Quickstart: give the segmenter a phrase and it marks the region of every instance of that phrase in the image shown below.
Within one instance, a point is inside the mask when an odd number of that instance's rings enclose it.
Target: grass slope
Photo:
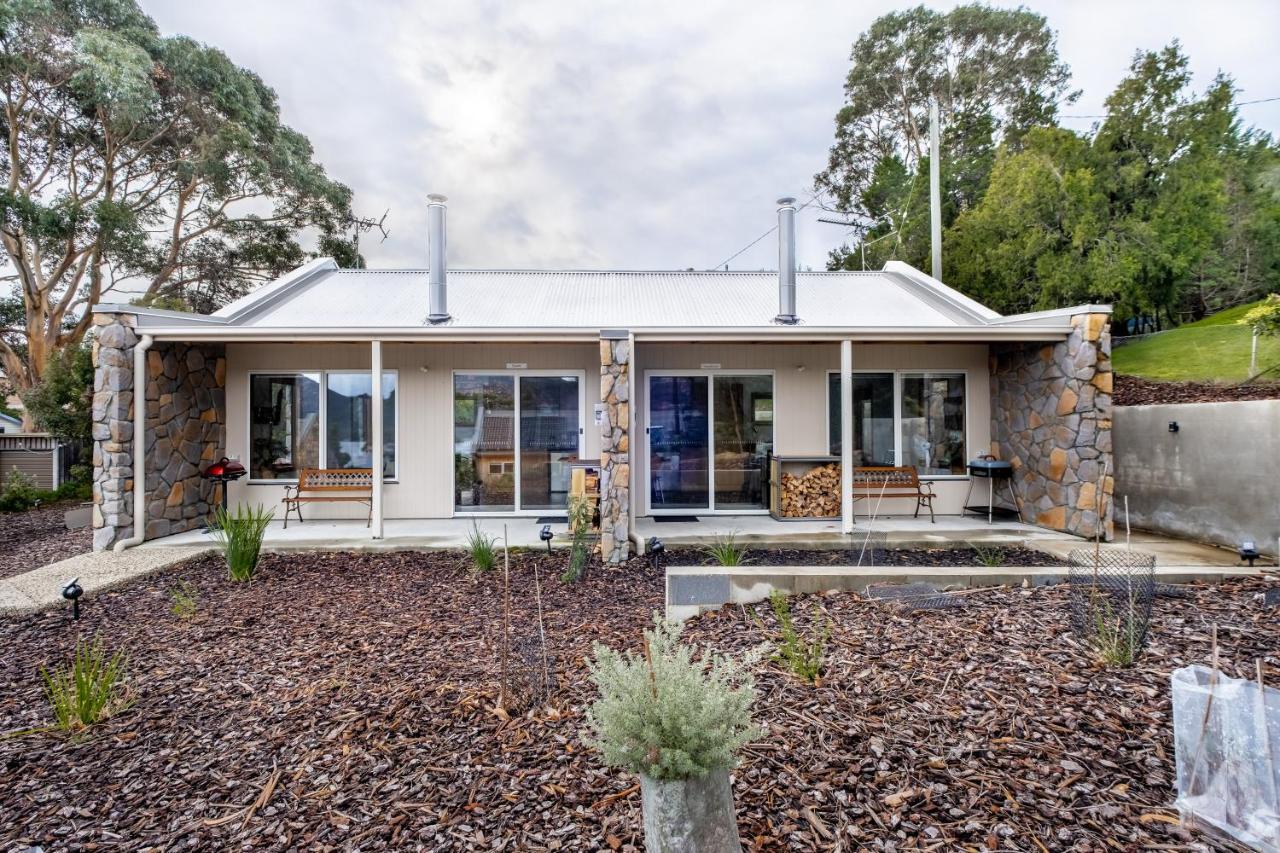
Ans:
[[[1113,367],[1119,373],[1166,381],[1206,381],[1237,382],[1248,378],[1252,335],[1249,327],[1235,323],[1258,302],[1226,310],[1196,322],[1115,348],[1113,352]],[[1280,365],[1280,338],[1263,338],[1259,340],[1258,361],[1260,370]]]

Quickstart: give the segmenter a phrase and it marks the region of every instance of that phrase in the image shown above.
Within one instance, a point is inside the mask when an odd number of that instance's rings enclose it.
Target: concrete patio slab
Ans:
[[[475,524],[483,533],[502,541],[505,526],[511,547],[546,547],[538,537],[542,526],[534,517],[427,519],[391,519],[384,521],[384,538],[375,540],[363,521],[347,520],[316,520],[300,523],[292,521],[286,530],[280,520],[271,522],[264,537],[264,551],[283,552],[310,550],[343,551],[429,550],[463,548]],[[215,545],[213,536],[202,530],[194,530],[146,542],[141,549],[208,547]],[[567,523],[550,525],[560,544],[567,544]]]
[[[163,569],[201,554],[209,548],[134,548],[120,553],[104,552],[82,554],[0,581],[0,613],[32,611],[63,603],[60,590],[70,579],[77,578],[86,595],[81,601],[91,601],[93,594]]]

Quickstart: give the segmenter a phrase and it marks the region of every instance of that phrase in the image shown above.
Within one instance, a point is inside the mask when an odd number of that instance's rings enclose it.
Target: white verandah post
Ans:
[[[852,494],[853,472],[853,425],[852,340],[842,340],[840,344],[841,364],[840,398],[841,402],[841,502],[842,534],[853,534],[854,520]]]
[[[372,487],[371,498],[372,502],[370,532],[373,539],[383,539],[383,479],[384,461],[383,386],[381,341],[374,339],[371,343],[371,411]]]

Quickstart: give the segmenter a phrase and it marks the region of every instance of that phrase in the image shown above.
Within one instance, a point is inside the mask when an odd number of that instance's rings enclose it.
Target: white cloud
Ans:
[[[372,266],[409,266],[425,264],[425,193],[436,191],[450,195],[450,254],[457,266],[676,268],[710,266],[736,251],[773,224],[773,200],[781,194],[807,196],[812,175],[824,165],[852,42],[878,14],[905,4],[828,1],[803,3],[675,2],[644,4],[609,2],[368,2],[289,0],[191,3],[180,0],[143,0],[162,28],[219,46],[265,79],[279,93],[286,122],[309,136],[330,173],[354,188],[359,212],[376,216],[389,207],[392,238],[364,248]],[[1085,95],[1070,113],[1095,114],[1135,51],[1181,38],[1202,87],[1220,67],[1235,76],[1244,99],[1280,95],[1272,70],[1272,38],[1280,29],[1280,6],[1274,3],[1073,2],[1031,2],[1060,33],[1060,47]],[[841,233],[806,211],[800,223],[800,262],[820,268]],[[768,238],[734,261],[737,269],[775,266],[776,245]],[[1245,108],[1244,118],[1270,131],[1280,127],[1280,103]]]

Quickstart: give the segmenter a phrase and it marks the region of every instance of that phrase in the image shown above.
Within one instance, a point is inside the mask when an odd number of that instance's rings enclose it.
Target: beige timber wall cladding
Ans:
[[[1027,520],[1058,530],[1092,538],[1098,528],[1096,489],[1105,468],[1113,471],[1112,458],[1111,352],[1108,313],[1091,313],[1072,316],[1072,332],[1065,341],[1053,344],[995,345],[991,346],[992,454],[1013,464],[1019,497]],[[1106,499],[1103,503],[1104,537],[1111,538],[1113,477],[1109,472],[1103,485]]]
[[[216,458],[225,444],[226,415],[225,386],[226,362],[223,346],[157,342],[147,354],[145,395],[146,407],[147,539],[197,528],[210,512],[215,487],[198,476],[204,464]],[[93,403],[94,474],[93,491],[94,550],[102,550],[133,534],[133,469],[137,461],[132,424],[134,396],[133,353],[138,341],[131,315],[102,315],[97,320],[94,350],[95,388]]]

